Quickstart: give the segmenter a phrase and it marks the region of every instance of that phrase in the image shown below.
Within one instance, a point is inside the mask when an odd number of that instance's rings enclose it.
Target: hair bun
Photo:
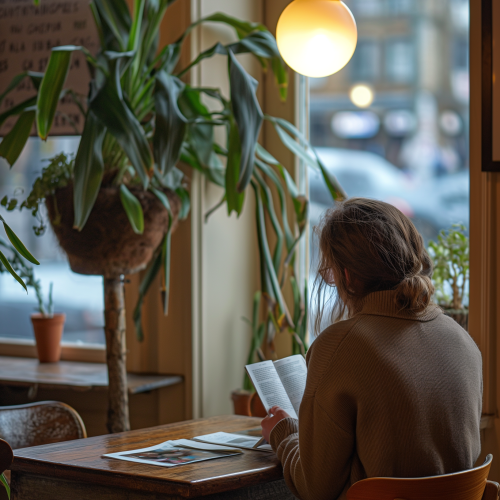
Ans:
[[[396,288],[397,293],[396,298],[397,304],[401,309],[405,309],[413,311],[422,311],[428,306],[434,293],[434,287],[431,279],[427,276],[420,274],[406,276]]]

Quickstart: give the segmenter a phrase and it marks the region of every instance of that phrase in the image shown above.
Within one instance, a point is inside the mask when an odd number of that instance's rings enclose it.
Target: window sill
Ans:
[[[88,344],[68,343],[62,342],[61,360],[66,361],[77,361],[88,362],[105,363],[106,359],[105,346],[98,344]],[[32,358],[37,358],[35,342],[32,340],[19,340],[7,338],[0,338],[0,356],[6,356]]]

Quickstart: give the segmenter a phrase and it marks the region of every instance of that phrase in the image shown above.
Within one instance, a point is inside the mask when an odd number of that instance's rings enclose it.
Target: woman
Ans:
[[[344,499],[351,484],[368,477],[419,477],[445,474],[472,468],[480,452],[480,424],[482,397],[482,365],[480,352],[469,335],[433,303],[432,264],[421,237],[410,220],[392,205],[373,200],[357,198],[339,204],[326,214],[318,231],[320,255],[318,295],[321,304],[316,323],[317,330],[323,317],[326,287],[335,287],[332,323],[313,343],[307,355],[308,373],[306,387],[297,422],[276,406],[262,422],[263,433],[282,462],[286,482],[293,494],[303,500]]]

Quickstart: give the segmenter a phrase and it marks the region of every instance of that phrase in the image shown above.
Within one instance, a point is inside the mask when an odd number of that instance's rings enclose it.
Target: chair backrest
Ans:
[[[23,405],[0,407],[0,438],[8,442],[13,449],[28,447],[83,438],[87,437],[84,424],[78,413],[71,407],[63,403],[50,401]]]
[[[369,478],[353,484],[347,493],[347,500],[472,500],[482,500],[493,456],[488,455],[483,465],[479,467],[465,471],[438,476],[419,478]]]
[[[482,500],[498,500],[500,489],[500,485],[497,483],[492,481],[488,481],[487,480],[485,489],[483,495]]]
[[[0,474],[9,469],[11,464],[13,460],[13,452],[11,446],[4,440],[0,439]],[[0,484],[0,488],[2,488],[1,486]]]

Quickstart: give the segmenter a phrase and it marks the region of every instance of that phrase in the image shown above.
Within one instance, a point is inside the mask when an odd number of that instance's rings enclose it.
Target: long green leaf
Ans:
[[[228,216],[234,211],[240,216],[243,206],[245,193],[237,190],[238,180],[240,176],[241,158],[241,144],[238,129],[234,120],[231,124],[229,136],[229,146],[226,170],[225,186],[228,211]]]
[[[273,254],[273,263],[275,271],[278,274],[281,262],[284,240],[284,235],[274,208],[273,197],[270,189],[260,174],[256,171],[254,174],[254,178],[259,182],[263,196],[263,202],[265,209],[266,209],[277,240]]]
[[[116,50],[125,51],[128,44],[129,35],[132,23],[129,10],[125,0],[92,0],[97,8],[101,22],[101,26],[104,34],[106,45],[106,49],[111,50]]]
[[[26,291],[27,293],[27,288],[25,284],[12,267],[7,258],[0,250],[0,261],[4,266],[7,270],[16,280]]]
[[[229,52],[229,67],[232,107],[234,116],[238,129],[241,148],[241,160],[237,189],[241,194],[249,184],[254,168],[255,150],[263,120],[263,114],[258,101],[256,93],[258,85],[258,82],[245,71],[232,52]]]
[[[10,241],[16,250],[26,259],[30,262],[36,265],[40,264],[35,258],[27,249],[19,238],[0,215],[0,220],[3,224],[7,235]]]
[[[74,211],[75,215],[74,226],[77,230],[82,230],[92,210],[100,188],[104,170],[104,166],[102,154],[102,145],[106,132],[105,128],[92,111],[89,111],[86,118],[85,124],[75,162],[74,169]]]
[[[36,112],[34,108],[27,108],[20,116],[11,131],[5,136],[0,144],[0,157],[4,157],[11,167],[12,167],[17,160],[23,149],[30,135],[36,115]]]
[[[294,243],[295,239],[291,231],[288,219],[287,198],[284,189],[276,172],[268,165],[257,158],[256,163],[257,167],[271,180],[277,190],[280,201],[281,215],[287,249],[289,252]]]
[[[162,251],[161,253],[164,272],[163,277],[163,299],[164,315],[168,314],[169,295],[170,287],[170,267],[171,245],[171,238],[173,222],[173,217],[168,197],[160,190],[152,188],[152,191],[162,203],[168,212],[169,216],[168,229],[162,245]]]
[[[43,73],[31,72],[32,71],[27,71],[19,74],[13,77],[13,78],[5,90],[0,96],[0,105],[4,98],[13,90],[28,76],[31,80],[35,89],[38,90],[38,89],[43,78]]]
[[[37,101],[37,114],[36,119],[38,134],[44,141],[48,136],[55,116],[56,110],[60,97],[69,69],[72,52],[80,48],[73,45],[53,48],[51,54],[38,94]]]
[[[289,312],[281,290],[277,275],[274,269],[273,262],[270,251],[266,231],[266,225],[262,200],[259,190],[259,188],[252,180],[251,184],[254,190],[256,196],[257,224],[257,229],[261,243],[261,258],[264,259],[265,265],[273,291],[281,311],[284,315],[289,325],[293,328],[294,324]]]
[[[137,234],[142,234],[144,230],[144,216],[141,204],[140,203],[136,196],[132,194],[128,188],[123,183],[120,187],[120,198],[124,209],[126,213],[133,230]]]
[[[122,59],[114,59],[109,62],[112,67],[112,73],[103,86],[90,101],[89,110],[93,111],[107,129],[109,133],[113,135],[129,159],[142,181],[145,189],[149,183],[149,176],[153,174],[153,168],[154,162],[144,130],[134,114],[128,106],[123,97],[120,81],[120,70]]]
[[[37,96],[34,96],[18,104],[1,114],[0,115],[0,126],[2,126],[5,121],[11,116],[18,115],[22,113],[28,108],[35,106],[37,102]]]
[[[133,318],[136,330],[136,334],[139,341],[142,341],[144,337],[142,322],[142,307],[144,299],[147,293],[158,274],[161,268],[163,262],[162,255],[161,246],[160,246],[150,264],[139,287],[139,295],[133,315]]]
[[[10,486],[9,485],[3,473],[1,474],[0,475],[0,482],[4,487],[7,493],[8,499],[10,500],[11,496]]]
[[[179,108],[177,101],[184,88],[184,84],[177,78],[163,71],[156,76],[156,82],[154,94],[155,98],[156,121],[155,130],[153,141],[155,159],[159,169],[164,176],[167,173],[175,166],[179,159],[187,125],[187,121]]]

